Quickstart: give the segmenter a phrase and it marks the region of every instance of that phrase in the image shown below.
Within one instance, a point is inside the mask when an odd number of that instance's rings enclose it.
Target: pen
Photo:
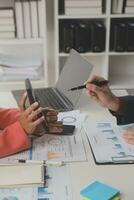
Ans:
[[[107,80],[96,80],[89,82],[99,87],[101,87],[106,85],[110,82]],[[79,90],[82,89],[86,88],[86,85],[79,85],[81,86],[74,87],[68,90],[69,91]]]
[[[58,167],[66,165],[65,164],[65,162],[63,161],[54,161],[48,160],[44,161],[34,160],[29,160],[19,159],[18,162],[19,163],[34,164],[43,164],[45,166],[57,166]]]

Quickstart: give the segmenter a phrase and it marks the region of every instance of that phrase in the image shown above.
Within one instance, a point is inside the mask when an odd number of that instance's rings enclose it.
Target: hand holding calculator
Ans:
[[[37,116],[39,117],[44,116],[45,119],[43,123],[42,122],[42,126],[46,133],[51,134],[67,135],[72,135],[74,133],[75,127],[74,125],[62,125],[63,131],[61,132],[50,132],[51,127],[50,129],[49,124],[47,118],[47,114],[49,111],[49,109],[44,110],[46,111],[41,111]],[[38,99],[34,93],[34,90],[32,88],[31,83],[29,79],[26,79],[25,82],[26,89],[28,98],[30,104],[33,104],[34,102],[38,102],[40,106],[40,101],[39,103]]]

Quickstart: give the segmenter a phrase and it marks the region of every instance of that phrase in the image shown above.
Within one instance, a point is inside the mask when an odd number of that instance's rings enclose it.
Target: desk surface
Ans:
[[[86,153],[87,157],[87,162],[70,163],[69,166],[71,175],[71,179],[73,196],[73,200],[79,200],[81,199],[80,194],[80,190],[96,180],[101,181],[112,186],[117,188],[121,191],[122,195],[122,200],[134,200],[133,181],[134,183],[134,165],[96,165],[93,158],[84,130],[82,128],[82,136],[84,143]],[[106,122],[111,121],[116,123],[116,121],[114,117],[110,114],[108,110],[105,109],[98,106],[90,100],[87,98],[85,94],[83,94],[83,96],[80,101],[79,104],[79,109],[87,113],[89,118],[91,122],[97,122],[104,121]],[[126,95],[126,91],[116,91],[116,94],[120,96],[122,95]],[[13,105],[10,106],[13,107]]]
[[[80,200],[81,198],[79,194],[80,190],[96,180],[101,181],[114,187],[120,190],[122,194],[122,200],[133,200],[134,198],[133,184],[134,182],[134,165],[96,165],[93,158],[91,150],[84,132],[84,130],[83,129],[82,134],[84,143],[87,157],[87,162],[79,163],[71,163],[70,166],[71,175],[72,183],[73,199],[76,200]],[[117,123],[116,122],[115,118],[109,113],[109,111],[96,105],[90,100],[85,97],[84,102],[81,100],[80,110],[88,113],[88,117],[91,121],[91,123],[94,122],[98,122],[103,121],[108,122],[108,121]],[[122,96],[127,94],[126,91],[114,91],[115,95]],[[83,107],[83,102],[86,105],[84,106]]]

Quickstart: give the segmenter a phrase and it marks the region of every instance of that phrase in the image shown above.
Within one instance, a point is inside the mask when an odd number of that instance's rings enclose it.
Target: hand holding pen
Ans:
[[[96,76],[94,76],[90,78],[86,81],[85,86],[86,84],[86,92],[87,94],[90,98],[91,99],[101,106],[102,106],[116,112],[119,108],[119,98],[114,95],[108,85],[108,81],[106,80],[102,77]],[[96,84],[94,84],[97,79],[97,82],[105,83],[99,86]]]
[[[93,84],[99,87],[101,87],[107,85],[109,83],[108,80],[94,80],[88,83]],[[86,88],[86,84],[82,85],[79,86],[75,87],[74,87],[70,89],[69,90],[69,91],[73,91],[82,89]]]

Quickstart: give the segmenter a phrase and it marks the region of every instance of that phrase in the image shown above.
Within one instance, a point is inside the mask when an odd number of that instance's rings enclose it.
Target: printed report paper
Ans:
[[[75,125],[76,127],[74,135],[68,136],[64,136],[48,134],[44,134],[43,136],[33,140],[32,145],[32,149],[25,151],[21,153],[10,156],[6,158],[0,159],[0,163],[7,161],[18,159],[39,160],[56,160],[69,162],[80,161],[86,161],[86,156],[81,135],[81,130],[82,124],[86,116],[84,113],[82,114],[77,110],[68,112],[60,113],[59,116],[59,120],[63,121],[65,125],[66,124]]]
[[[123,133],[125,133],[127,129],[128,130],[134,130],[134,124],[127,125],[123,126],[118,126],[114,125],[111,123],[103,122],[105,123],[95,123],[85,122],[83,126],[87,135],[88,139],[92,149],[95,159],[98,164],[105,163],[134,163],[134,145],[128,144],[125,141],[122,137]]]

